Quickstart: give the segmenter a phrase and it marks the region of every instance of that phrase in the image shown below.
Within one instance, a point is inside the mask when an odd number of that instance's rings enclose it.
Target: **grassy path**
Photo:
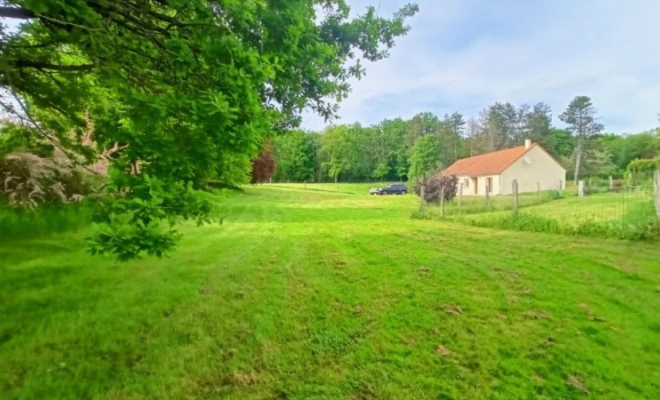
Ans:
[[[81,241],[82,233],[37,240],[0,242],[0,399],[143,399],[276,399],[445,399],[580,398],[588,393],[595,398],[627,399],[660,397],[660,247],[647,244],[479,229],[446,223],[409,219],[417,201],[411,196],[380,197],[261,186],[217,200],[218,208],[225,216],[224,224],[188,229],[178,252],[164,260],[148,259],[123,264],[85,254]]]

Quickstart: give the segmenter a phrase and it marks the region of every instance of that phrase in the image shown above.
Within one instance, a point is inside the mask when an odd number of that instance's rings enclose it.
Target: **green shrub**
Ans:
[[[417,211],[413,211],[411,214],[411,219],[429,220],[431,219],[431,215],[427,212],[424,210],[419,210]]]
[[[585,186],[584,190],[584,194],[587,195],[597,194],[601,193],[605,193],[609,191],[609,183],[608,186],[599,186],[601,185],[595,186],[597,185],[589,186]]]
[[[627,168],[628,172],[643,172],[652,173],[660,168],[660,155],[652,159],[636,159],[630,162]]]
[[[609,181],[608,179],[604,179],[600,177],[591,177],[586,180],[587,185],[585,186],[597,188],[602,187],[609,187]]]
[[[647,239],[652,240],[660,240],[660,221],[656,221],[647,225],[645,235]]]
[[[542,195],[542,201],[543,203],[555,200],[561,199],[563,196],[556,190],[548,190],[550,191],[545,191]]]
[[[426,202],[439,202],[442,191],[444,188],[444,200],[448,202],[455,198],[457,194],[458,178],[454,175],[444,176],[441,174],[437,174],[428,178],[422,182],[417,182],[414,187],[414,191],[417,196],[421,196],[421,187],[423,182],[425,189],[424,197]]]

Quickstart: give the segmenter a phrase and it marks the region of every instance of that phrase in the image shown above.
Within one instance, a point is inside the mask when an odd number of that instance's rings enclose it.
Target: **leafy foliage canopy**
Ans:
[[[175,245],[175,223],[182,217],[206,221],[211,207],[193,193],[214,181],[233,186],[249,180],[250,160],[257,156],[264,138],[297,126],[302,110],[309,108],[327,119],[336,115],[337,103],[349,94],[349,79],[363,76],[360,58],[375,62],[386,57],[396,38],[408,32],[405,20],[419,11],[417,5],[406,5],[390,19],[378,16],[374,6],[354,19],[345,0],[246,0],[79,0],[7,0],[0,2],[0,16],[25,21],[16,32],[5,28],[0,31],[0,85],[19,101],[0,100],[3,109],[30,129],[32,134],[58,148],[72,159],[82,153],[90,163],[94,153],[81,144],[87,117],[94,122],[93,141],[101,149],[117,145],[124,149],[112,158],[108,192],[96,221],[101,224],[101,233],[90,240],[94,252],[111,252],[128,259],[144,252],[160,255]]]

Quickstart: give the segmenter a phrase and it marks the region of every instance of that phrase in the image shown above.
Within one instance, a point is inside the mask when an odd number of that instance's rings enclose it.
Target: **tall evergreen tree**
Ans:
[[[568,130],[571,131],[577,140],[577,145],[575,151],[575,160],[574,183],[577,184],[579,178],[581,162],[586,152],[586,147],[590,138],[603,130],[603,125],[597,122],[596,110],[588,96],[576,96],[569,104],[566,110],[559,116],[560,120],[568,125]]]
[[[528,111],[525,122],[526,126],[525,133],[527,138],[549,150],[552,145],[550,135],[552,116],[551,107],[541,101],[533,106],[531,110]]]
[[[445,134],[443,140],[445,149],[449,148],[453,148],[453,156],[450,157],[451,153],[450,151],[445,151],[445,157],[444,161],[445,165],[448,165],[459,158],[459,153],[461,149],[462,140],[466,123],[463,115],[458,112],[455,112],[450,115],[445,113],[442,121]]]

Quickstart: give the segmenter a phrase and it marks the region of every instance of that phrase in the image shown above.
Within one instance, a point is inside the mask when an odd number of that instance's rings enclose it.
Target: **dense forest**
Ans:
[[[425,147],[427,154],[436,155],[438,169],[448,166],[458,159],[520,145],[527,139],[540,144],[565,166],[570,178],[574,178],[577,166],[579,176],[623,176],[631,162],[636,159],[650,159],[660,154],[660,129],[631,134],[606,133],[605,129],[598,121],[598,116],[590,98],[578,95],[559,117],[564,126],[553,126],[551,107],[545,103],[514,105],[510,103],[496,103],[484,109],[476,117],[467,117],[457,111],[440,117],[431,112],[422,112],[407,120],[400,118],[384,120],[376,125],[362,127],[359,123],[329,126],[322,132],[294,131],[274,139],[274,158],[277,165],[272,179],[276,182],[329,181],[381,181],[410,180],[415,154]],[[427,141],[422,147],[419,139],[427,136],[433,137],[436,141]]]

